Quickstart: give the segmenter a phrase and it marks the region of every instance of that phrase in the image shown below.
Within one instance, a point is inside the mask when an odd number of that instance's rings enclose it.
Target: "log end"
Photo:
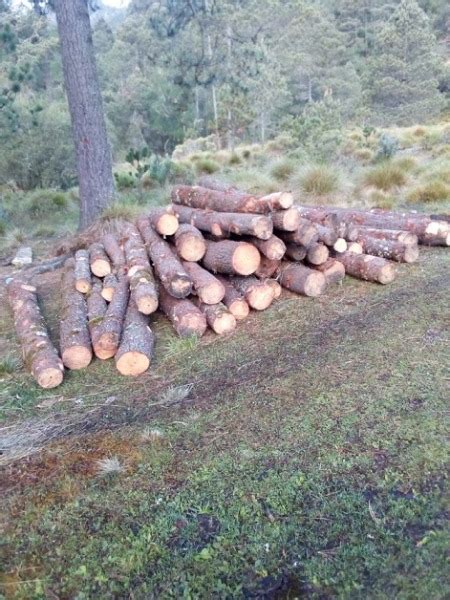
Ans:
[[[48,389],[54,388],[58,386],[62,383],[63,379],[63,372],[61,369],[54,367],[49,367],[42,370],[37,377],[37,381],[39,385],[43,388]]]
[[[101,294],[102,296],[108,303],[111,302],[114,292],[114,288],[103,288]]]
[[[343,238],[338,238],[338,240],[334,243],[333,248],[336,252],[345,252],[347,249],[347,241]]]
[[[290,192],[282,192],[279,197],[279,204],[282,209],[288,209],[292,207],[294,202],[294,198],[292,193]]]
[[[184,260],[191,262],[196,262],[200,261],[203,257],[206,251],[206,245],[204,239],[197,237],[191,237],[188,242],[182,245],[178,250],[180,257]]]
[[[417,245],[408,245],[405,247],[404,256],[404,262],[409,263],[413,263],[417,261],[419,257],[419,249]]]
[[[97,259],[91,263],[91,270],[94,275],[100,278],[102,278],[111,273],[111,266],[109,262],[105,260],[101,259]]]
[[[91,291],[92,287],[92,283],[86,280],[80,279],[76,281],[75,286],[76,290],[81,293],[83,294],[87,294]]]
[[[157,297],[145,296],[140,298],[136,299],[136,304],[139,312],[143,314],[148,315],[153,313],[157,310],[158,306],[158,302]]]
[[[396,273],[393,263],[388,263],[381,267],[378,275],[378,279],[379,283],[383,284],[383,285],[391,283],[395,279]]]
[[[102,360],[106,360],[113,357],[116,353],[119,345],[119,340],[115,333],[106,332],[99,336],[99,337],[94,343],[94,352],[96,356]]]
[[[181,317],[177,326],[177,332],[180,337],[192,337],[190,336],[202,337],[207,329],[207,325],[205,316],[199,311],[187,313]]]
[[[266,279],[266,284],[271,287],[274,299],[278,299],[281,295],[282,291],[282,287],[278,281],[274,279]]]
[[[211,326],[215,333],[219,335],[224,335],[232,332],[236,327],[236,320],[234,316],[230,311],[224,311],[215,318],[213,323]]]
[[[236,320],[241,320],[245,319],[248,315],[250,311],[249,304],[243,299],[237,298],[231,302],[228,306],[229,310]]]
[[[157,232],[161,235],[166,236],[173,235],[177,230],[179,225],[178,218],[173,214],[166,213],[161,216],[158,221],[156,228]]]
[[[251,244],[243,242],[235,249],[232,260],[233,268],[237,274],[246,276],[254,273],[257,269],[260,263],[261,258],[258,250]]]
[[[326,281],[325,277],[322,273],[318,272],[311,272],[308,276],[305,282],[304,291],[304,295],[311,297],[315,297],[319,296],[324,293],[326,286]]]
[[[137,351],[128,351],[118,358],[116,362],[116,368],[123,376],[137,376],[145,372],[150,367],[150,359],[144,354]]]
[[[225,289],[221,282],[217,280],[216,282],[210,282],[202,288],[197,290],[198,297],[202,302],[206,304],[211,305],[217,304],[221,302],[225,294]]]
[[[75,345],[68,348],[64,350],[62,354],[62,358],[64,365],[68,368],[72,370],[77,370],[82,369],[88,366],[92,359],[92,353],[91,348],[84,346],[79,345]]]
[[[192,291],[192,279],[187,275],[179,274],[175,277],[173,277],[166,288],[170,295],[174,297],[179,299],[186,298]]]
[[[274,294],[271,285],[269,285],[265,282],[261,282],[260,284],[251,288],[246,294],[246,298],[250,307],[254,309],[259,311],[264,310],[268,308],[272,302],[274,298]]]

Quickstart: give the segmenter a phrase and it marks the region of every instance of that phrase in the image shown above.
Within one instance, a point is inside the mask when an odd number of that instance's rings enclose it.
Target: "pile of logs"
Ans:
[[[330,285],[340,282],[345,274],[368,281],[388,284],[396,278],[395,262],[413,263],[419,258],[418,244],[450,246],[449,223],[422,214],[293,205],[293,195],[285,191],[257,197],[205,177],[199,186],[177,186],[172,190],[170,206],[152,210],[132,223],[123,224],[119,234],[105,234],[67,260],[64,266],[61,285],[60,354],[52,345],[39,309],[36,289],[23,278],[12,278],[8,284],[8,297],[14,313],[17,334],[22,344],[24,360],[40,386],[48,388],[61,384],[64,369],[83,369],[90,363],[94,355],[101,360],[114,358],[117,369],[123,375],[139,375],[149,368],[155,343],[149,317],[159,309],[168,317],[179,336],[202,336],[208,327],[220,335],[232,332],[238,321],[246,318],[250,310],[265,310],[280,295],[282,287],[301,295],[317,297]]]

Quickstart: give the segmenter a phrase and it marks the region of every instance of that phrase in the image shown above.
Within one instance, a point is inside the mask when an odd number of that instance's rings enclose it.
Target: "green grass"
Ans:
[[[9,597],[41,599],[52,594],[59,597],[212,598],[276,597],[347,598],[445,598],[449,591],[445,586],[445,458],[445,325],[448,289],[445,249],[425,250],[418,265],[400,267],[399,279],[387,288],[347,279],[318,300],[287,296],[263,313],[251,315],[229,339],[210,336],[198,342],[176,340],[164,318],[154,324],[158,342],[152,371],[131,383],[114,375],[114,365],[96,362],[84,373],[70,373],[62,388],[44,394],[82,399],[84,404],[68,402],[44,412],[32,408],[40,395],[22,371],[13,376],[3,400],[34,392],[18,414],[60,415],[57,420],[87,411],[90,402],[99,405],[110,395],[117,399],[97,413],[100,431],[53,444],[49,451],[28,460],[19,470],[5,470],[4,486],[10,490],[5,502],[3,547],[5,574],[2,581]],[[110,477],[98,477],[98,460],[117,457],[123,470]],[[50,288],[43,304],[53,332],[57,326],[57,311]],[[194,383],[186,395],[173,392],[180,384]],[[3,314],[2,334],[10,335],[10,323]],[[271,588],[278,589],[278,595],[267,596]],[[115,433],[108,430],[121,422]],[[5,411],[8,419],[17,414]],[[162,435],[148,433],[156,428]]]

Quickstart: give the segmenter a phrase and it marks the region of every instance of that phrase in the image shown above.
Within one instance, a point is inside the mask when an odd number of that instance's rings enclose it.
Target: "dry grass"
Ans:
[[[287,158],[282,158],[273,163],[270,169],[270,175],[277,180],[284,181],[288,179],[295,171],[296,167],[295,162]]]
[[[329,194],[338,190],[339,188],[339,175],[337,169],[326,165],[316,165],[310,167],[301,174],[300,181],[301,186],[304,192],[316,195],[322,195]]]
[[[364,174],[364,184],[374,186],[380,189],[386,191],[396,187],[400,187],[406,184],[407,180],[404,169],[398,163],[389,161],[383,161]]]
[[[427,203],[450,200],[450,186],[441,180],[437,179],[416,188],[413,188],[407,195],[407,200],[410,202],[416,203],[420,202]]]

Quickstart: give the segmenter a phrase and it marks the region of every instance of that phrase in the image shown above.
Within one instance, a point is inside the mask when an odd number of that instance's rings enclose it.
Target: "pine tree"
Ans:
[[[438,77],[442,64],[438,52],[437,42],[430,25],[428,18],[415,0],[402,0],[376,39],[376,54],[371,62],[369,89],[372,107],[375,114],[375,120],[381,124],[390,124],[407,125],[428,120],[438,115],[443,106],[443,97],[438,90]]]

